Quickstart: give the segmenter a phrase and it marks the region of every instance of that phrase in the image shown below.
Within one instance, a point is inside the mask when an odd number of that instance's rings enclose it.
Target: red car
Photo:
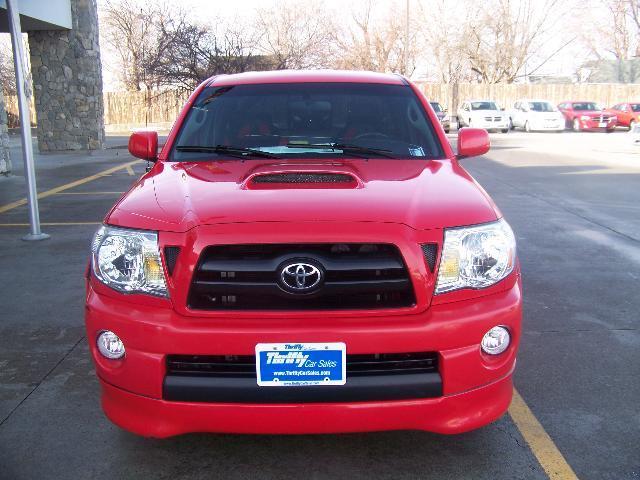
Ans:
[[[584,130],[605,130],[612,133],[616,128],[617,122],[616,116],[606,112],[595,102],[583,101],[567,101],[559,104],[558,108],[565,118],[567,128],[571,128],[576,132]]]
[[[634,125],[640,122],[640,103],[620,103],[604,111],[608,114],[617,117],[617,124],[621,126],[627,127],[632,131]]]
[[[156,132],[135,132],[129,140],[130,153],[154,165],[111,209],[93,240],[86,289],[86,330],[101,387],[103,411],[115,424],[140,435],[163,437],[189,432],[316,433],[417,429],[445,433],[460,433],[490,423],[506,412],[512,397],[512,379],[521,332],[522,291],[514,234],[488,195],[460,165],[459,159],[483,154],[489,150],[488,134],[482,129],[460,129],[456,155],[423,94],[402,76],[355,72],[268,72],[216,76],[202,83],[190,97],[159,154]]]

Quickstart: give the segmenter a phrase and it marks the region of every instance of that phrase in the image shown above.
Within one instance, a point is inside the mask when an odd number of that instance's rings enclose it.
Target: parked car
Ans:
[[[521,128],[528,132],[535,131],[565,131],[565,120],[563,115],[551,102],[544,100],[537,100],[523,99],[514,103],[514,107],[510,114],[510,124],[511,128]]]
[[[559,104],[558,108],[564,116],[567,128],[571,128],[575,131],[590,130],[606,130],[608,133],[614,131],[617,123],[617,116],[605,112],[597,103],[588,101],[566,101]]]
[[[470,100],[462,103],[458,109],[457,113],[458,125],[479,128],[483,128],[490,131],[500,131],[506,134],[509,130],[509,119],[507,114],[499,108],[496,102],[488,100]]]
[[[617,125],[630,128],[628,129],[632,132],[634,125],[640,123],[640,103],[621,103],[605,110],[606,114],[617,117]]]
[[[490,141],[485,129],[461,128],[455,154],[425,97],[416,86],[399,76],[364,72],[290,71],[220,75],[204,81],[191,95],[159,153],[156,132],[136,132],[129,138],[130,153],[154,165],[112,208],[93,239],[87,275],[85,320],[88,342],[101,387],[104,412],[116,425],[145,436],[164,437],[188,432],[317,433],[416,429],[455,434],[477,428],[498,418],[508,409],[513,393],[512,377],[521,330],[522,290],[514,234],[491,199],[460,164],[461,159],[487,153]]]
[[[443,108],[439,102],[431,101],[430,104],[437,116],[446,134],[450,132],[450,120],[446,109]]]

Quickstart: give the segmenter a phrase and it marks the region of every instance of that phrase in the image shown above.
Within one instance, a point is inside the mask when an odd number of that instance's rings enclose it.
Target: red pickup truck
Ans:
[[[424,94],[402,76],[366,72],[254,72],[210,78],[200,85],[190,97],[160,152],[156,132],[134,132],[129,141],[129,152],[153,166],[114,206],[93,239],[86,288],[86,330],[102,391],[102,405],[108,417],[123,428],[145,436],[164,437],[190,432],[316,433],[414,429],[452,434],[478,428],[500,417],[511,403],[513,374],[521,331],[522,290],[514,233],[490,198],[461,165],[459,160],[489,151],[487,131],[465,127],[458,132],[457,155],[452,149]]]

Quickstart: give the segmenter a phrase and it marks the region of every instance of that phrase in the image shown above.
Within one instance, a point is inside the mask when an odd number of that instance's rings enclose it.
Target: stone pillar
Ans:
[[[11,170],[11,163],[9,151],[8,122],[2,90],[0,87],[0,175],[7,175]]]
[[[38,31],[28,31],[31,66],[35,99],[38,147],[41,152],[72,150],[91,150],[104,148],[104,126],[101,64],[98,31],[98,21],[96,0],[71,0],[72,22],[72,30]]]

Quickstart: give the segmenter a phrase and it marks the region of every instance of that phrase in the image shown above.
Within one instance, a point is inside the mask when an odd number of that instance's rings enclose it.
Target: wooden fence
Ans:
[[[503,107],[510,108],[517,99],[524,98],[546,99],[556,104],[564,100],[589,100],[608,106],[624,101],[640,101],[640,84],[462,84],[456,85],[418,82],[418,86],[430,100],[438,101],[454,113],[458,103],[468,99],[491,99],[497,101]],[[153,92],[149,95],[145,92],[104,92],[104,120],[107,127],[113,129],[119,127],[126,129],[162,124],[171,125],[190,94],[183,90],[168,90],[161,92]],[[17,97],[6,96],[5,101],[11,127],[17,126]],[[32,121],[36,120],[35,111],[32,104]]]
[[[472,99],[491,99],[508,109],[519,99],[544,99],[556,104],[566,100],[583,100],[594,101],[605,106],[611,106],[617,103],[628,101],[640,101],[640,84],[458,84],[456,96],[456,86],[451,84],[417,83],[420,88],[430,100],[438,101],[451,112],[455,112],[458,103]]]

